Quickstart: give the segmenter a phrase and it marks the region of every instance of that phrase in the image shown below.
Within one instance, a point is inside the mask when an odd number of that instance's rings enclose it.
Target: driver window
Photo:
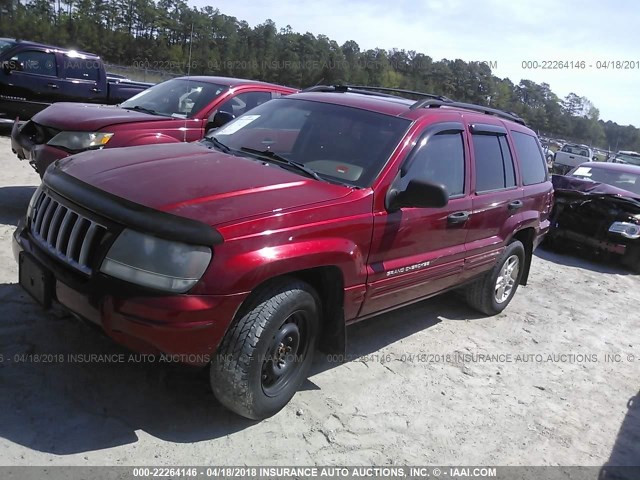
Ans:
[[[433,182],[442,184],[446,187],[450,197],[461,196],[464,192],[464,151],[462,133],[458,132],[443,132],[421,141],[415,154],[412,169],[417,171],[421,177]]]
[[[11,58],[12,61],[23,63],[21,72],[24,73],[39,75],[55,77],[57,76],[57,68],[55,54],[47,52],[26,50],[18,53]]]
[[[244,92],[224,102],[217,110],[231,113],[235,118],[245,113],[259,105],[271,99],[271,92]]]

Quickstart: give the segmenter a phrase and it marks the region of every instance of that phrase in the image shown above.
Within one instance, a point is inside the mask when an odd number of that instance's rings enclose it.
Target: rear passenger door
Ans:
[[[64,78],[61,80],[62,94],[64,101],[77,101],[94,103],[106,100],[106,79],[102,78],[102,63],[97,59],[76,57],[62,54],[63,76]]]
[[[413,150],[406,158],[398,175],[404,179],[420,178],[445,185],[449,194],[449,204],[442,208],[405,208],[392,212],[380,212],[374,216],[374,229],[368,265],[368,282],[365,300],[360,315],[372,314],[434,294],[456,284],[463,269],[465,254],[466,224],[471,206],[468,177],[469,166],[463,124],[458,122],[448,122],[429,126],[425,129]]]
[[[534,227],[540,233],[546,233],[549,227],[549,219],[553,202],[553,188],[548,176],[546,163],[538,139],[531,134],[514,130],[510,131],[521,174],[521,178],[524,192],[523,205],[521,212],[523,227]]]
[[[492,267],[503,249],[506,240],[513,232],[519,220],[519,214],[523,207],[523,190],[518,185],[519,179],[506,129],[502,125],[494,124],[470,123],[468,127],[470,134],[472,155],[474,167],[472,206],[472,213],[467,225],[468,230],[467,243],[468,256],[465,262],[465,278],[470,278]]]

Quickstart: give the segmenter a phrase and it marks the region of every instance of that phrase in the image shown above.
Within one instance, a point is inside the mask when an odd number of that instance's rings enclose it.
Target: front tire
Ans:
[[[466,301],[470,306],[487,315],[495,315],[503,311],[511,301],[520,283],[524,270],[526,258],[524,247],[520,241],[516,240],[508,245],[492,270],[468,286],[465,291]]]
[[[288,403],[306,378],[316,348],[320,321],[320,303],[316,292],[306,283],[293,278],[284,278],[266,285],[255,292],[241,309],[219,346],[217,354],[210,367],[210,381],[215,396],[225,407],[246,418],[258,420],[274,415]]]

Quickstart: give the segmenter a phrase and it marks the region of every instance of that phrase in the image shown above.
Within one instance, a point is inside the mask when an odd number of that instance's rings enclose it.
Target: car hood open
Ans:
[[[210,149],[199,143],[188,143],[120,148],[111,150],[89,151],[58,161],[52,168],[103,191],[140,205],[200,221],[214,226],[258,215],[285,211],[289,209],[339,198],[351,194],[352,188],[319,181],[256,159],[234,156]]]

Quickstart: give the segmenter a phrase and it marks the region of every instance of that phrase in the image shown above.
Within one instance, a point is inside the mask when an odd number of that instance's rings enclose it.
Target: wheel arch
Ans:
[[[527,285],[533,253],[534,242],[536,233],[535,229],[532,227],[528,227],[517,231],[512,237],[510,241],[518,240],[523,244],[525,251],[525,263],[520,283],[522,285]]]
[[[328,354],[344,355],[346,348],[346,325],[344,311],[344,276],[342,270],[336,265],[326,265],[299,270],[291,271],[266,279],[255,287],[252,292],[242,303],[236,312],[236,316],[250,300],[254,293],[263,289],[269,284],[288,278],[301,280],[310,285],[316,292],[320,300],[320,309],[321,315],[320,322],[321,328],[318,349]]]

